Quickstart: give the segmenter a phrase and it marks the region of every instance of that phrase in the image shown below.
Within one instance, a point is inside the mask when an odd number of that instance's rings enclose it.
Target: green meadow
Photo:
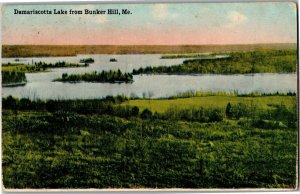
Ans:
[[[130,100],[122,103],[123,106],[136,106],[142,109],[148,109],[152,111],[152,112],[156,112],[161,113],[166,111],[171,108],[186,109],[197,107],[202,107],[209,108],[207,107],[216,108],[224,108],[229,102],[233,104],[244,103],[250,105],[254,105],[260,107],[264,109],[272,109],[275,105],[279,105],[283,104],[289,107],[294,106],[296,102],[295,96],[265,96],[251,97],[229,96],[225,95],[223,96],[211,96],[191,97],[187,98],[167,99],[142,99]]]

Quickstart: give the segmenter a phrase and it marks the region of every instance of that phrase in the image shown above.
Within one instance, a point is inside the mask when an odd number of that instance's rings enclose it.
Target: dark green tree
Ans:
[[[229,102],[226,107],[226,115],[228,118],[232,118],[232,107],[230,103],[231,102]]]

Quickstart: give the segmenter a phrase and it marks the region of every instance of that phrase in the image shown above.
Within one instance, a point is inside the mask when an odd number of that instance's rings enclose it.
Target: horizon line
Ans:
[[[2,44],[2,46],[218,46],[237,45],[257,45],[276,44],[298,44],[298,42],[279,42],[277,43],[244,43],[230,44],[232,43],[224,44]]]

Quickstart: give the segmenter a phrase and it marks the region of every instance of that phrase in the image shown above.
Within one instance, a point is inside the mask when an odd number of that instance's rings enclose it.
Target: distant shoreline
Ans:
[[[224,52],[247,51],[259,50],[272,49],[297,49],[297,43],[271,43],[269,44],[250,44],[228,45],[2,45],[2,57],[5,58],[32,57],[52,57],[75,56],[79,54],[174,54],[191,53],[214,52]]]

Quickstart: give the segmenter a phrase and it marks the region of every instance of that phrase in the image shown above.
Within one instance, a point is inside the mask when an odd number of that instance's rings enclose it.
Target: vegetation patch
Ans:
[[[122,73],[119,69],[118,71],[114,71],[110,70],[111,71],[103,71],[100,73],[97,72],[97,71],[90,73],[78,74],[74,74],[68,75],[67,73],[63,73],[61,78],[58,78],[53,81],[70,82],[76,82],[80,81],[93,82],[100,82],[119,83],[129,83],[133,82],[133,78],[132,74],[128,73]]]
[[[36,65],[32,65],[18,64],[13,64],[9,63],[7,64],[2,64],[2,71],[16,71],[26,73],[32,73],[45,71],[42,68]]]
[[[3,71],[1,72],[2,74],[2,84],[11,84],[22,83],[26,82],[26,77],[24,72],[14,71]]]
[[[40,68],[44,70],[48,68],[62,68],[79,67],[85,67],[89,65],[88,63],[82,64],[72,63],[68,63],[64,61],[60,61],[55,63],[49,63],[43,62],[39,61],[41,62],[35,62],[34,65],[38,68]]]

